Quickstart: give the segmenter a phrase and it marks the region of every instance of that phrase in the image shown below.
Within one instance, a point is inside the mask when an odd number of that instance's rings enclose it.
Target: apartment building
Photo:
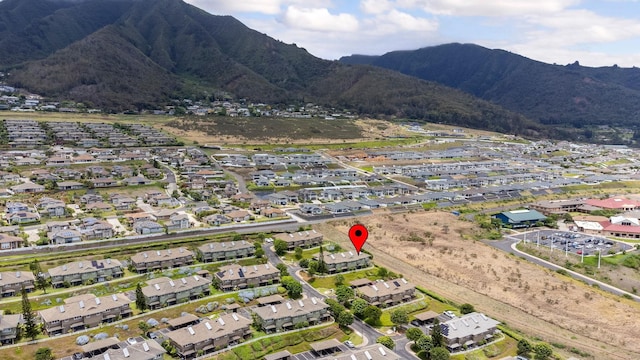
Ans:
[[[198,249],[202,256],[202,262],[212,262],[237,259],[253,256],[255,252],[255,248],[253,243],[243,241],[219,242],[211,243],[202,245]]]
[[[414,296],[415,290],[415,286],[407,281],[403,278],[397,279],[379,282],[368,286],[363,286],[356,289],[358,296],[365,300],[370,304],[376,306],[383,305],[390,306],[411,300]]]
[[[327,253],[324,254],[324,262],[326,266],[327,272],[331,274],[365,268],[370,266],[370,255],[362,252],[358,254],[351,251],[337,254]]]
[[[276,235],[274,239],[281,240],[286,242],[288,246],[288,250],[292,250],[297,247],[305,248],[322,245],[321,244],[323,240],[323,235],[315,230],[310,230],[312,231],[308,231],[289,233],[284,233]]]
[[[194,256],[193,252],[182,247],[176,249],[156,250],[141,252],[136,254],[131,257],[131,262],[135,269],[139,273],[145,273],[151,271],[169,268],[175,268],[192,264],[194,260]]]
[[[97,326],[104,322],[112,322],[119,318],[125,318],[132,315],[132,311],[130,307],[130,300],[122,293],[100,297],[91,294],[81,295],[66,299],[64,304],[40,311],[39,315],[42,320],[44,329],[48,335],[52,336],[81,330]]]
[[[253,308],[252,310],[255,314],[257,323],[261,329],[268,333],[291,330],[295,329],[297,324],[313,325],[330,320],[329,306],[322,301],[315,298],[304,299],[293,301],[289,301],[285,303]]]
[[[108,281],[112,279],[122,277],[124,273],[122,264],[119,260],[113,259],[103,259],[99,260],[83,261],[74,262],[55,267],[48,270],[49,275],[51,279],[52,288],[57,288],[67,286],[76,286],[88,283],[94,283]]]
[[[251,320],[235,313],[221,315],[217,320],[211,320],[207,319],[197,324],[169,332],[164,335],[176,349],[179,356],[183,359],[188,359],[236,344],[240,341],[251,336]]]
[[[458,318],[454,318],[440,324],[442,334],[445,339],[446,345],[450,351],[454,351],[475,346],[486,341],[489,341],[500,331],[496,328],[499,322],[481,313],[474,312],[462,316]]]
[[[23,286],[27,292],[33,291],[35,287],[35,279],[34,275],[30,272],[17,271],[15,272],[0,272],[0,288],[2,296],[3,297],[13,296],[19,294]]]
[[[173,280],[167,277],[162,277],[150,280],[146,283],[149,284],[141,289],[143,293],[150,309],[155,309],[166,306],[172,305],[190,300],[194,300],[210,294],[210,288],[211,280],[195,275]]]
[[[0,314],[0,344],[13,344],[17,337],[18,333],[18,327],[22,320],[22,314]]]
[[[241,289],[249,287],[269,285],[280,281],[280,271],[275,267],[269,263],[265,264],[255,265],[243,267],[237,264],[233,264],[220,267],[219,271],[215,273],[215,284],[218,289],[225,291],[230,291],[237,288]]]

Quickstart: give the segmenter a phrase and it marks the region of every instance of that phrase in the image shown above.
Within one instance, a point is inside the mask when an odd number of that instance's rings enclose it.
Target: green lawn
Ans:
[[[406,311],[409,315],[410,321],[414,315],[423,311],[428,308],[431,310],[430,302],[434,302],[434,300],[428,302],[426,296],[425,299],[407,305],[395,307],[391,309],[384,310],[380,319],[380,326],[385,327],[395,326],[394,325],[390,318],[392,312],[398,309],[402,309]]]
[[[382,278],[377,275],[377,267],[371,268],[353,272],[341,274],[344,278],[344,283],[346,286],[350,282],[357,279],[367,278],[370,280],[377,280]],[[314,288],[319,289],[317,288],[336,289],[335,279],[338,274],[334,275],[320,277],[316,277],[308,281]]]

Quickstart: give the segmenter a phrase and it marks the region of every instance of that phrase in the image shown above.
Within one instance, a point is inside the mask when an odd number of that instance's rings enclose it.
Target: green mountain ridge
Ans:
[[[529,117],[544,124],[580,127],[587,125],[616,125],[636,127],[640,122],[640,69],[634,68],[604,67],[596,68],[584,67],[576,63],[565,66],[547,64],[502,50],[492,50],[477,45],[454,43],[407,51],[395,51],[379,56],[352,55],[339,60],[346,64],[366,64],[393,70],[428,81],[434,81],[463,91]]]
[[[347,65],[321,59],[294,45],[288,45],[247,27],[233,17],[212,15],[180,0],[89,0],[81,1],[25,0],[38,9],[30,22],[13,14],[20,5],[20,1],[6,0],[0,3],[0,28],[8,29],[1,36],[0,66],[11,73],[8,79],[10,84],[50,97],[75,100],[114,111],[160,107],[167,104],[172,97],[206,97],[219,91],[231,93],[240,98],[273,103],[312,102],[344,109],[355,109],[359,114],[392,118],[403,117],[532,136],[548,134],[550,130],[520,115],[452,88],[371,66]]]

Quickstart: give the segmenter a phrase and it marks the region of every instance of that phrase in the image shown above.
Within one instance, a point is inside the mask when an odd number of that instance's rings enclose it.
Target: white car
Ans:
[[[347,347],[351,349],[355,348],[355,347],[354,343],[348,340],[343,343],[347,346]]]

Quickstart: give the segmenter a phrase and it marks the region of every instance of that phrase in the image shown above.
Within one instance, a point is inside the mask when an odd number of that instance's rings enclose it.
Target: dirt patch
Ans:
[[[636,320],[640,314],[640,304],[614,296],[537,266],[472,239],[476,229],[474,224],[460,219],[449,213],[426,212],[399,214],[381,214],[358,219],[369,228],[370,236],[365,248],[373,253],[375,262],[405,276],[411,281],[434,291],[458,303],[470,302],[478,309],[529,335],[551,342],[564,344],[592,354],[596,359],[637,359],[640,355],[640,344],[630,340],[640,335],[640,324]],[[346,220],[318,226],[328,239],[348,246],[345,236],[351,223]]]

